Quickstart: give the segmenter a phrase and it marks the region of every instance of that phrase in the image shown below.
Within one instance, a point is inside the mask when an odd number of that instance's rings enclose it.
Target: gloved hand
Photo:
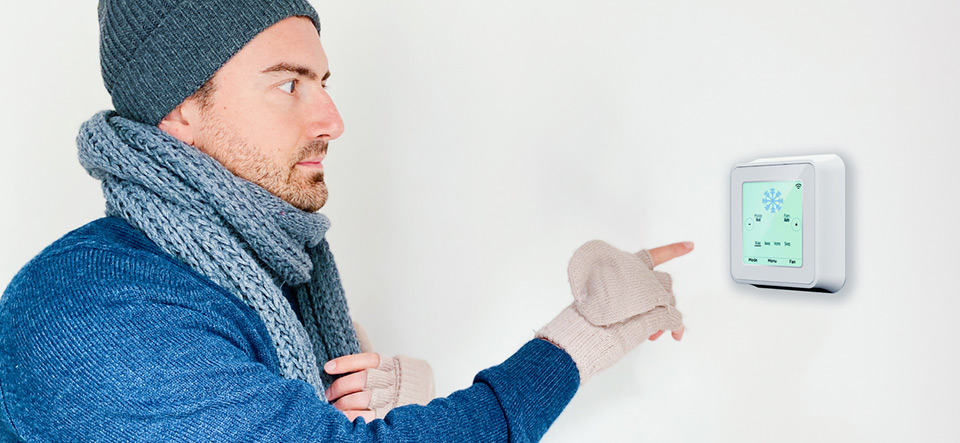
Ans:
[[[431,367],[426,361],[400,355],[390,358],[381,358],[380,365],[376,368],[366,370],[367,376],[365,388],[373,393],[368,408],[375,413],[376,418],[382,418],[392,409],[396,407],[411,404],[425,405],[435,397],[434,380]]]
[[[359,323],[353,322],[362,353],[344,356],[332,360],[325,365],[324,370],[331,374],[346,374],[333,382],[326,392],[326,397],[352,421],[358,416],[362,416],[369,422],[376,418],[383,418],[392,408],[409,404],[426,404],[435,397],[433,371],[426,361],[404,356],[385,357],[373,352],[373,348],[366,332]]]
[[[679,243],[655,249],[660,260],[658,263],[647,249],[631,254],[617,249],[602,241],[594,240],[582,245],[570,260],[567,273],[575,301],[537,333],[537,337],[546,339],[564,349],[577,364],[582,384],[597,372],[612,365],[649,336],[663,330],[681,331],[683,327],[681,314],[676,308],[670,274],[652,270],[656,264],[691,251],[691,243]]]

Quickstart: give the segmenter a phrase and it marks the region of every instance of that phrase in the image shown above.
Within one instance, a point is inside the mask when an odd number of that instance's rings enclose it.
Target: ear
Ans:
[[[199,127],[199,115],[197,106],[192,100],[187,99],[167,114],[160,122],[157,126],[160,129],[187,144],[193,145],[195,140],[198,136],[197,131]]]

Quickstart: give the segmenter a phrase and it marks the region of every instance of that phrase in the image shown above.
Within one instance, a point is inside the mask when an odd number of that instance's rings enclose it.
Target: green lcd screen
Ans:
[[[743,263],[751,265],[796,267],[802,267],[802,181],[786,181],[746,182],[742,184],[743,212]]]

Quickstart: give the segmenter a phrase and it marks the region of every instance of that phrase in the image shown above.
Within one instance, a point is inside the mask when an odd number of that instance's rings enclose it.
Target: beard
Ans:
[[[208,136],[202,143],[196,142],[195,147],[214,158],[233,174],[256,184],[295,207],[306,212],[316,212],[325,204],[328,194],[322,170],[315,171],[297,167],[297,163],[305,159],[325,153],[327,149],[327,142],[318,140],[301,147],[293,158],[271,158],[265,154],[266,150],[244,141],[238,132],[210,112],[204,112],[201,118],[201,130]]]

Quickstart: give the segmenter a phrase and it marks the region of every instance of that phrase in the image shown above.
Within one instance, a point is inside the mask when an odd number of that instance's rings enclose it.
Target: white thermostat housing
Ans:
[[[748,163],[736,165],[731,172],[730,194],[731,238],[731,274],[734,281],[761,287],[830,292],[838,292],[845,282],[845,166],[840,156],[829,154],[778,158],[762,158]]]

